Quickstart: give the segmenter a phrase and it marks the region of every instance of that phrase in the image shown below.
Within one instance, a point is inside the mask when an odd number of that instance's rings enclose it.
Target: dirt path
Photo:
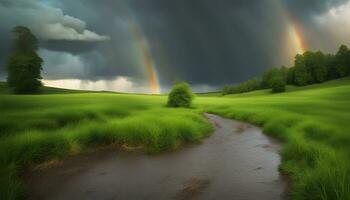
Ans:
[[[26,181],[29,187],[30,194],[29,199],[73,200],[105,199],[148,199],[152,200],[159,199],[179,199],[183,200],[190,199],[203,199],[270,200],[285,199],[285,193],[286,183],[278,172],[278,166],[280,162],[280,157],[278,153],[279,146],[277,142],[262,134],[261,129],[248,124],[223,118],[209,114],[205,114],[215,127],[215,132],[200,145],[191,145],[175,152],[156,155],[147,155],[140,153],[121,152],[109,150],[86,155],[69,158],[62,165],[42,171],[34,171]]]

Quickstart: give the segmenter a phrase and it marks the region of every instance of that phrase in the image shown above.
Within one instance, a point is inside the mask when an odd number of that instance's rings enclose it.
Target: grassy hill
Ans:
[[[198,95],[194,103],[195,109],[174,109],[165,107],[166,101],[165,96],[119,94],[111,93],[97,93],[45,88],[42,95],[17,95],[5,94],[0,96],[0,199],[14,199],[24,194],[24,189],[19,177],[21,170],[28,164],[39,163],[56,158],[61,158],[68,154],[79,153],[91,145],[102,144],[112,144],[135,146],[140,146],[147,151],[156,152],[175,149],[183,142],[198,142],[210,132],[211,127],[200,113],[209,112],[232,118],[248,121],[263,127],[265,132],[279,138],[284,144],[282,152],[283,162],[280,169],[292,179],[292,199],[350,199],[350,103],[350,77],[321,84],[304,87],[288,87],[286,93],[273,94],[268,90],[264,90],[234,95],[222,96],[218,93],[207,95]],[[5,86],[0,84],[0,93],[8,92]]]

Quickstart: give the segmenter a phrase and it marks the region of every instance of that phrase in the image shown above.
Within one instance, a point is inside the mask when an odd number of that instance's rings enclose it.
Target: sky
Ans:
[[[292,66],[294,56],[307,50],[334,53],[341,44],[350,45],[350,0],[147,0],[0,0],[0,80],[6,80],[5,65],[13,35],[10,30],[17,25],[28,26],[40,41],[39,55],[44,59],[42,76],[44,84],[48,86],[90,90],[104,90],[126,92],[154,93],[167,92],[171,85],[179,81],[187,81],[196,92],[214,91],[228,84],[235,84],[260,75],[267,68],[285,66]]]

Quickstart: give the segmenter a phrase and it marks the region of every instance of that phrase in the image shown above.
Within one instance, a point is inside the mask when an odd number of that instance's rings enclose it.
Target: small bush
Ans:
[[[173,88],[168,97],[168,100],[167,105],[170,107],[190,107],[194,96],[188,84],[186,83],[177,83],[179,84],[175,84]]]
[[[281,77],[277,77],[273,78],[271,82],[272,84],[272,92],[274,93],[278,93],[285,92],[285,88],[286,84],[285,80]]]

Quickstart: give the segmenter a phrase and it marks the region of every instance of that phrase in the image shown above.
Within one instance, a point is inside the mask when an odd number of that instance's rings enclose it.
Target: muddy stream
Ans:
[[[35,170],[26,177],[29,193],[29,199],[66,200],[88,200],[92,199],[111,200],[137,199],[162,200],[170,199],[181,200],[191,199],[250,200],[275,200],[286,199],[286,192],[287,183],[277,170],[280,160],[279,150],[280,146],[278,142],[263,134],[261,129],[249,124],[224,118],[210,114],[206,114],[207,118],[214,124],[215,129],[214,133],[200,144],[187,146],[174,152],[152,155],[135,152],[124,152],[112,150],[98,151],[90,154],[71,157],[66,160],[60,165],[44,170]]]

